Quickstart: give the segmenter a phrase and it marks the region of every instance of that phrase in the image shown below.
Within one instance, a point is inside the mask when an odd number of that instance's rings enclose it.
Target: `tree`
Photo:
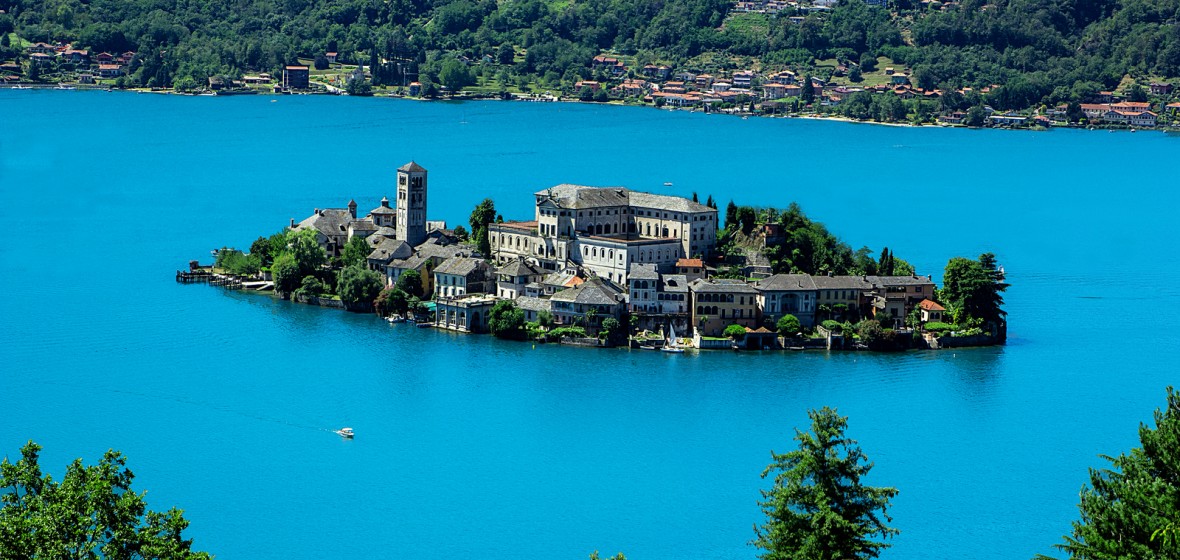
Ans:
[[[337,290],[342,302],[350,309],[369,310],[384,286],[382,275],[359,264],[344,267],[339,273],[337,283]]]
[[[325,55],[321,54],[317,54],[314,58],[313,65],[316,70],[324,70],[329,68],[329,62]]]
[[[1006,312],[1002,310],[1003,300],[1001,293],[1009,287],[1003,280],[1003,275],[999,270],[993,253],[984,253],[975,261],[961,257],[955,257],[950,260],[945,268],[943,286],[940,296],[943,301],[961,309],[968,317],[1001,326]]]
[[[800,96],[800,101],[805,105],[811,104],[815,100],[814,86],[811,75],[806,75],[803,81]]]
[[[466,241],[469,237],[467,229],[463,225],[458,225],[454,228],[453,232],[456,238],[457,238],[461,241]]]
[[[488,315],[488,326],[492,335],[501,338],[519,340],[524,338],[525,331],[524,327],[525,323],[524,312],[518,308],[512,300],[502,300],[495,303]]]
[[[738,209],[736,204],[731,200],[727,205],[725,213],[725,229],[733,229],[739,224]]]
[[[309,229],[297,231],[291,230],[287,235],[288,249],[299,268],[300,277],[313,273],[327,262],[327,256],[317,239],[317,232]]]
[[[1103,455],[1112,465],[1112,469],[1089,469],[1090,484],[1082,489],[1079,502],[1080,520],[1073,522],[1071,534],[1064,537],[1065,543],[1054,546],[1078,560],[1126,558],[1180,559],[1180,549],[1174,541],[1176,523],[1180,518],[1180,393],[1168,386],[1165,409],[1154,411],[1155,429],[1142,423],[1139,428],[1140,446],[1114,458]]]
[[[716,209],[717,208],[717,204],[714,199],[712,195],[710,194],[707,198],[705,205],[706,206],[710,208]]]
[[[514,50],[511,44],[502,42],[497,52],[497,63],[504,65],[508,65],[513,63],[515,54]]]
[[[626,343],[628,333],[623,323],[613,317],[608,317],[602,321],[600,332],[604,334],[605,338],[610,344],[615,345]]]
[[[143,492],[136,492],[130,487],[135,475],[126,467],[126,458],[119,452],[109,449],[97,465],[85,466],[79,458],[68,466],[61,482],[55,482],[50,475],[43,475],[38,463],[41,447],[30,440],[21,450],[22,457],[14,465],[6,457],[0,465],[0,504],[0,558],[134,558],[209,559],[208,553],[192,551],[192,541],[181,536],[189,523],[181,510],[173,508],[163,513],[147,510]]]
[[[486,258],[491,258],[491,249],[489,236],[487,227],[481,227],[476,231],[475,240],[475,244],[477,249],[482,256]]]
[[[757,214],[753,207],[743,206],[737,210],[737,220],[743,233],[744,234],[749,235],[753,230],[756,224],[757,218]]]
[[[351,96],[372,96],[372,86],[369,81],[362,77],[353,77],[347,83],[345,89],[346,93]]]
[[[272,277],[277,291],[285,293],[291,293],[298,288],[302,278],[299,274],[299,267],[291,253],[283,253],[273,261],[271,268]]]
[[[469,217],[469,224],[473,233],[478,231],[481,227],[485,227],[494,221],[496,216],[496,212],[494,202],[491,198],[486,198],[476,205]]]
[[[444,61],[438,75],[440,82],[452,92],[457,92],[470,85],[474,84],[475,78],[465,64],[455,59],[451,58]]]
[[[784,314],[776,323],[776,330],[785,337],[792,337],[799,333],[801,329],[801,324],[798,318],[791,314]]]
[[[418,271],[410,269],[403,272],[398,278],[395,284],[395,287],[406,294],[407,296],[421,298],[424,290],[421,275]]]
[[[896,488],[867,486],[861,481],[873,467],[855,441],[846,437],[847,418],[839,416],[834,409],[825,407],[818,411],[810,409],[811,432],[796,431],[795,440],[799,442],[799,449],[783,454],[772,453],[773,462],[762,472],[763,479],[774,474],[772,489],[762,491],[763,500],[760,504],[767,518],[765,524],[755,528],[756,536],[752,544],[765,551],[760,557],[767,560],[809,559],[834,560],[876,558],[889,544],[872,539],[892,537],[900,532],[886,525],[891,519],[887,513],[890,499],[897,495]]]
[[[251,244],[249,251],[250,255],[257,257],[262,266],[269,266],[273,261],[273,257],[271,253],[271,245],[268,239],[261,236]]]
[[[723,335],[735,341],[740,338],[744,337],[746,334],[746,329],[744,326],[736,324],[732,324],[724,328]]]
[[[979,127],[983,125],[987,116],[985,111],[982,106],[977,105],[971,107],[967,112],[962,122],[967,126],[972,127]]]
[[[297,300],[304,297],[316,297],[328,291],[327,286],[322,283],[318,278],[313,275],[308,275],[302,279],[299,287],[292,293],[292,297]]]
[[[888,248],[889,247],[884,247],[878,260],[877,265],[877,269],[880,276],[894,276],[895,264],[892,254]]]
[[[344,266],[362,265],[366,263],[368,255],[372,252],[365,238],[358,236],[353,236],[346,244],[342,252],[341,259]]]

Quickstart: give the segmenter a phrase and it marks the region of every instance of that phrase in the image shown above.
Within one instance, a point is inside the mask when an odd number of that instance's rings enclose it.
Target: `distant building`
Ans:
[[[816,285],[811,276],[804,274],[776,274],[759,281],[755,284],[763,317],[769,323],[774,324],[783,316],[789,314],[797,317],[802,327],[812,327],[816,324],[815,315],[818,297]]]
[[[742,280],[722,280],[710,281],[699,279],[689,284],[692,302],[692,325],[701,336],[720,337],[727,326],[737,324],[753,329],[760,327],[760,321],[757,290]]]
[[[284,89],[289,90],[305,90],[309,88],[309,80],[310,70],[308,66],[294,65],[289,65],[284,68],[283,80],[282,84]]]

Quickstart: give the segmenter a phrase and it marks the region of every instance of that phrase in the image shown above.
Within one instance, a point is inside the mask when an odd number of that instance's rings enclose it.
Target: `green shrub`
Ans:
[[[841,334],[843,331],[843,325],[835,320],[826,320],[821,323],[823,328],[834,334]]]
[[[955,330],[957,326],[943,322],[932,321],[925,324],[924,326],[925,330],[935,332],[947,332]]]
[[[550,330],[548,336],[552,339],[560,339],[565,337],[576,338],[584,338],[588,335],[583,327],[561,327]]]

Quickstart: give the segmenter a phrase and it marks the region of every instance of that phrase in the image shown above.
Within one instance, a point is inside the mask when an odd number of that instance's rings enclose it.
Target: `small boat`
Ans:
[[[675,334],[674,327],[669,323],[669,334],[661,351],[669,353],[684,353],[684,349],[681,348]]]
[[[673,183],[671,182],[665,182],[664,181],[663,186],[669,187],[673,186]]]
[[[354,439],[354,432],[352,428],[348,427],[344,427],[335,431],[335,433],[346,439]]]

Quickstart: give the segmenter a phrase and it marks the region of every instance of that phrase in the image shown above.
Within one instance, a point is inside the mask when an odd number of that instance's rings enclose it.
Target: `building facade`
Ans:
[[[409,245],[416,247],[426,239],[426,220],[428,187],[427,182],[427,170],[412,161],[398,169],[397,174],[396,229],[397,238],[406,241]]]

